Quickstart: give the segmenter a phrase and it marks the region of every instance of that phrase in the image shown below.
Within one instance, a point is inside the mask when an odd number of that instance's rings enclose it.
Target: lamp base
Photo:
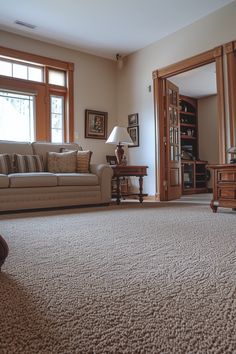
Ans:
[[[117,145],[117,147],[115,151],[115,157],[116,155],[118,165],[120,165],[123,159],[124,153],[124,148],[123,150],[122,145],[118,144],[120,145]]]

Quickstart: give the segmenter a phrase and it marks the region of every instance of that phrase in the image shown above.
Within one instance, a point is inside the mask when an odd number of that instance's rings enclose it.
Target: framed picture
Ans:
[[[127,129],[130,136],[134,144],[135,145],[131,145],[127,146],[130,147],[128,148],[135,147],[139,146],[139,127],[137,126],[133,127],[128,127]]]
[[[107,112],[103,112],[86,109],[85,112],[85,138],[102,139],[106,140],[107,138],[107,124],[108,114]]]
[[[128,126],[130,127],[139,125],[138,124],[138,113],[134,113],[136,114],[132,114],[128,115]]]
[[[114,156],[112,155],[106,155],[106,159],[107,163],[109,163],[111,165],[117,165],[117,159],[115,155]]]

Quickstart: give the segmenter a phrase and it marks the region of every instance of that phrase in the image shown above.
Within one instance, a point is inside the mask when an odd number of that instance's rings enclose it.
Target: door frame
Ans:
[[[225,109],[224,86],[223,55],[223,46],[218,46],[216,48],[167,66],[158,70],[153,71],[154,102],[155,120],[155,125],[156,129],[155,136],[156,143],[155,160],[156,171],[160,172],[156,174],[156,198],[162,201],[167,200],[166,183],[167,178],[165,148],[165,140],[166,134],[164,126],[165,114],[165,80],[170,77],[205,65],[211,63],[215,62],[216,66],[217,96],[218,126],[219,136],[218,134],[219,146],[219,163],[226,163],[226,120]]]

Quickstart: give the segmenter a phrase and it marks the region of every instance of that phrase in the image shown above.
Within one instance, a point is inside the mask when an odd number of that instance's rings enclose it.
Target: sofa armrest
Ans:
[[[93,173],[97,175],[99,180],[99,183],[101,187],[101,194],[102,198],[101,203],[109,203],[111,200],[111,180],[113,175],[113,171],[111,167],[109,165],[105,164],[91,164],[90,167],[91,173]]]

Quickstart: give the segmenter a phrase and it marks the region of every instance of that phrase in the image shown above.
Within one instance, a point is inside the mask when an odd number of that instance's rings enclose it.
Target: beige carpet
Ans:
[[[213,214],[208,205],[171,203],[162,205],[147,203],[142,206],[130,202],[130,205],[114,206],[107,208],[70,210],[0,216],[0,232],[8,241],[10,252],[0,275],[0,354],[18,354],[51,353],[55,354],[92,353],[96,354],[107,353],[236,353],[236,212],[220,208],[218,214]]]

